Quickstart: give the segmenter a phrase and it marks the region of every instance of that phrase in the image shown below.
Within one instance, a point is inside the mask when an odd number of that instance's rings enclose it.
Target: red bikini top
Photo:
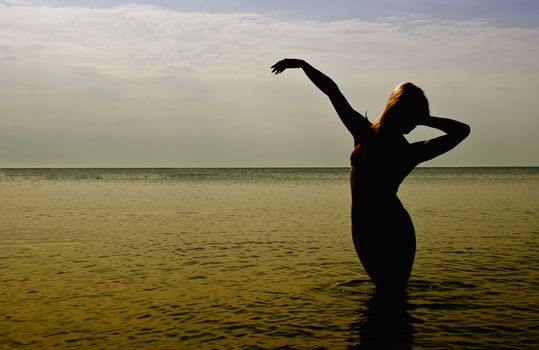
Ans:
[[[361,152],[359,151],[361,147],[361,144],[357,144],[351,153],[350,158],[351,166],[356,166],[359,160],[358,158],[359,158]]]

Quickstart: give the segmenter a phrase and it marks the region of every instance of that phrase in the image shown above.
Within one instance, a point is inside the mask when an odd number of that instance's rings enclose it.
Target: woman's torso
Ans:
[[[370,142],[356,146],[351,155],[351,168],[350,179],[351,183],[353,216],[365,216],[373,218],[383,214],[387,215],[394,211],[405,210],[397,196],[399,185],[415,166],[410,155],[409,144],[404,138],[389,139],[375,136]]]

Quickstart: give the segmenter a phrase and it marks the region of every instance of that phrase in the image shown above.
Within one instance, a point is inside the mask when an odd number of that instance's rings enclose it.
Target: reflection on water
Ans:
[[[366,304],[361,310],[361,320],[357,323],[352,324],[351,329],[359,332],[360,336],[360,344],[356,347],[349,347],[352,349],[411,349],[412,347],[414,330],[408,310],[407,295],[397,296],[393,296],[381,295],[374,292]]]
[[[350,339],[353,343],[346,348],[350,349],[358,350],[399,349],[412,349],[414,335],[415,331],[411,317],[408,311],[410,307],[407,294],[397,295],[386,295],[373,291],[368,299],[362,303],[357,312],[359,318],[350,325],[351,334],[357,333],[359,342],[356,344]]]
[[[350,198],[347,169],[96,169],[42,170],[0,170],[0,348],[103,348],[174,349],[178,348],[313,349],[530,349],[539,343],[539,308],[535,297],[539,291],[539,225],[539,171],[535,169],[417,169],[401,187],[400,194],[415,223],[418,242],[416,260],[406,297],[392,301],[376,295],[356,256],[350,233]]]

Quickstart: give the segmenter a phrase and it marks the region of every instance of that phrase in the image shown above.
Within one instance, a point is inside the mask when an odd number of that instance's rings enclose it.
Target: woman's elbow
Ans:
[[[471,130],[470,126],[466,124],[463,124],[463,131],[462,129],[463,137],[465,138],[470,134]]]
[[[463,140],[469,136],[471,130],[470,126],[464,123],[463,122],[460,128],[459,127],[459,132],[458,132],[460,140],[462,141]]]
[[[327,80],[321,87],[321,90],[330,98],[338,96],[341,93],[336,83],[331,80]]]

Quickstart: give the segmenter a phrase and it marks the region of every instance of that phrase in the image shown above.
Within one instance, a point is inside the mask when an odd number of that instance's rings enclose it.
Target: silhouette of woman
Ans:
[[[376,287],[377,292],[399,293],[404,291],[412,269],[416,246],[414,226],[408,213],[397,196],[398,187],[404,179],[419,163],[429,160],[450,150],[468,136],[470,129],[468,125],[450,119],[430,116],[428,101],[421,89],[409,82],[400,84],[391,94],[382,113],[372,124],[363,116],[352,108],[335,83],[328,77],[303,60],[297,59],[284,59],[272,66],[272,72],[278,74],[289,68],[301,68],[315,85],[328,96],[341,120],[353,137],[355,146],[350,158],[351,162],[350,178],[352,197],[352,233],[355,249],[365,270]],[[418,125],[422,125],[442,130],[446,135],[420,142],[408,143],[404,136]]]

